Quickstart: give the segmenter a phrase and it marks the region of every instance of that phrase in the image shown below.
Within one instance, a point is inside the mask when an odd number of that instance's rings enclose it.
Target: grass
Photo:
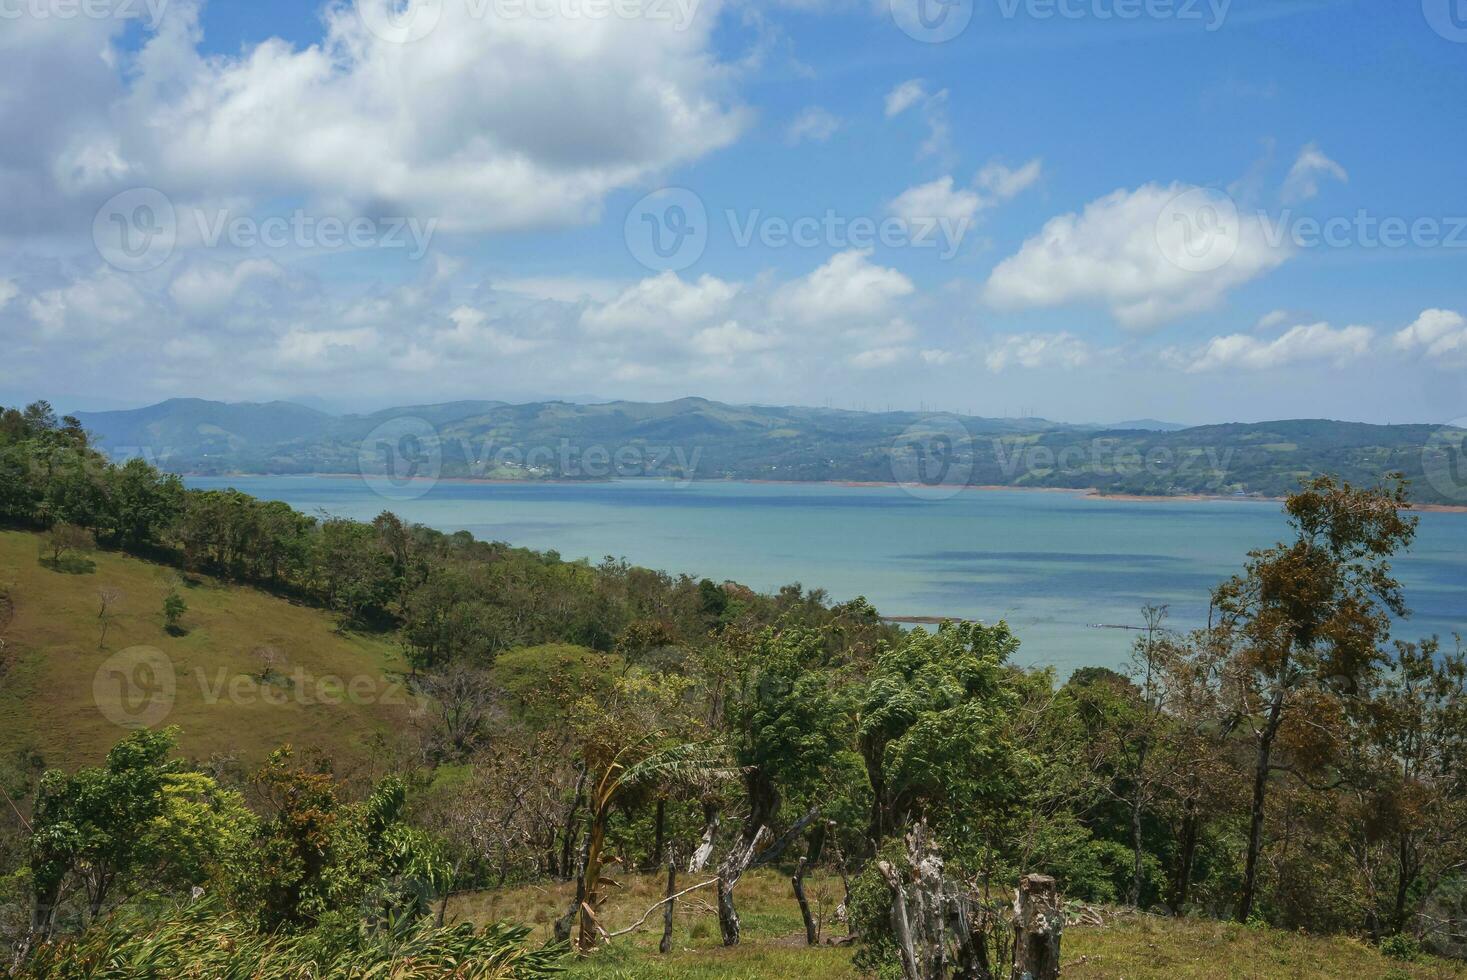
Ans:
[[[180,751],[197,759],[231,755],[247,766],[259,764],[274,747],[288,741],[301,751],[319,750],[348,770],[383,760],[382,743],[397,744],[410,729],[416,704],[398,680],[404,665],[397,645],[390,637],[338,633],[333,615],[251,588],[193,575],[178,589],[187,603],[180,636],[169,635],[162,623],[162,601],[178,574],[172,569],[116,553],[96,552],[60,571],[39,561],[38,535],[0,530],[0,585],[14,606],[7,625],[0,616],[0,751],[8,758],[18,751],[39,751],[47,765],[69,768],[98,762],[127,729],[108,717],[137,718],[137,709],[160,703],[168,712],[156,723],[181,727]],[[177,692],[171,703],[149,700],[159,682],[158,664],[171,668]],[[104,646],[99,646],[101,589],[116,591]],[[260,651],[275,650],[279,662],[265,679]]]
[[[1415,980],[1467,978],[1467,966],[1429,958],[1409,964],[1389,960],[1363,942],[1341,937],[1324,938],[1200,919],[1177,920],[1116,910],[1104,912],[1105,926],[1075,925],[1064,932],[1064,977],[1114,980],[1273,980],[1281,977]],[[661,909],[648,919],[642,931],[618,938],[613,945],[571,965],[568,976],[582,980],[638,980],[651,976],[712,980],[783,978],[802,980],[854,980],[862,976],[854,967],[849,947],[805,947],[803,927],[786,878],[770,870],[747,874],[738,887],[738,905],[744,929],[744,942],[735,949],[722,948],[710,889],[694,893],[678,903],[672,952],[663,957],[656,950],[661,934]],[[549,938],[554,920],[569,906],[570,885],[554,884],[517,886],[455,897],[450,907],[452,917],[480,924],[504,919],[533,925],[533,939]],[[608,903],[605,919],[612,932],[634,921],[664,893],[662,875],[632,875]],[[838,879],[814,878],[806,883],[813,901],[826,898],[826,937],[841,935],[846,930],[830,916],[842,893]],[[680,889],[708,878],[679,875]]]

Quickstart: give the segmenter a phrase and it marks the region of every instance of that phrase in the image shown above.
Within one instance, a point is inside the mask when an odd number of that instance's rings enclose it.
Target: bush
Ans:
[[[1412,936],[1404,934],[1395,934],[1382,940],[1379,947],[1382,954],[1388,958],[1404,962],[1411,962],[1419,959],[1422,954],[1422,947],[1420,941]]]

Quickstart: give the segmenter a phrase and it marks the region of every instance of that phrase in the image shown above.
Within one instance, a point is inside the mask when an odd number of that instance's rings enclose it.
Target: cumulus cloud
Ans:
[[[1295,326],[1273,340],[1264,339],[1252,334],[1235,334],[1213,338],[1198,351],[1187,354],[1172,353],[1171,359],[1191,374],[1225,369],[1266,370],[1304,363],[1328,362],[1339,366],[1364,355],[1370,347],[1374,332],[1365,326],[1349,326],[1337,329],[1324,322]]]
[[[980,212],[994,207],[1020,193],[1038,179],[1041,171],[1041,160],[1035,159],[1015,170],[996,163],[988,165],[975,177],[974,185],[983,191],[957,186],[951,175],[908,188],[887,205],[888,213],[906,220],[911,224],[914,236],[930,236],[934,228],[941,227],[949,242],[958,243]]]
[[[589,307],[581,314],[581,324],[593,333],[604,334],[627,331],[684,332],[694,326],[725,315],[740,286],[706,275],[693,282],[684,282],[676,273],[670,271],[640,281],[607,303]]]
[[[786,141],[792,146],[806,141],[817,142],[825,142],[840,128],[842,120],[820,106],[811,106],[802,111],[789,125],[786,130]]]
[[[1073,369],[1087,364],[1092,356],[1089,344],[1067,331],[1049,334],[1023,333],[996,336],[985,355],[985,364],[990,371],[997,373],[1014,366],[1030,369],[1048,368]]]
[[[922,226],[940,222],[961,232],[966,231],[985,202],[976,192],[966,188],[955,188],[953,176],[944,176],[934,181],[909,188],[890,202],[887,209],[890,214],[905,219],[913,225],[914,235],[922,233]]]
[[[1455,361],[1467,358],[1467,318],[1455,311],[1440,309],[1429,309],[1422,312],[1415,321],[1395,334],[1393,338],[1393,346],[1398,350],[1440,360]]]
[[[693,336],[692,346],[701,355],[714,358],[725,358],[768,350],[780,345],[780,338],[772,334],[755,331],[742,326],[736,321],[731,320],[717,326],[705,328]]]
[[[863,370],[876,369],[893,365],[909,358],[913,352],[909,348],[901,346],[874,348],[859,352],[848,358],[849,363],[854,367]]]
[[[1173,213],[1178,204],[1206,191],[1184,185],[1145,185],[1133,191],[1119,190],[1086,205],[1082,212],[1054,217],[1015,254],[1001,261],[983,287],[986,302],[1003,309],[1041,308],[1082,302],[1105,305],[1120,325],[1134,329],[1151,328],[1178,317],[1215,307],[1231,290],[1281,265],[1290,255],[1288,246],[1271,244],[1261,218],[1243,213],[1219,223],[1187,227],[1196,215]],[[1187,262],[1194,235],[1218,236],[1199,240],[1228,258],[1213,268]]]
[[[454,309],[447,315],[453,327],[440,333],[437,339],[453,349],[490,354],[501,357],[514,357],[542,347],[545,342],[543,338],[525,337],[490,322],[490,317],[485,311],[465,305]]]
[[[56,55],[64,55],[69,86],[75,75],[88,99],[69,100],[62,85],[46,89],[61,118],[41,126],[19,176],[7,171],[5,190],[25,192],[42,183],[66,195],[144,182],[178,198],[207,197],[220,187],[259,197],[302,196],[339,215],[437,217],[445,230],[502,230],[582,222],[597,216],[605,195],[728,144],[737,137],[747,117],[728,95],[728,70],[709,49],[720,4],[705,1],[686,25],[652,17],[500,17],[494,4],[444,0],[435,30],[410,44],[392,43],[371,32],[349,2],[327,5],[320,42],[301,47],[274,37],[231,54],[204,54],[196,3],[176,0],[134,59],[98,58],[111,39],[79,19],[80,43],[41,33],[26,18],[16,22],[27,37],[9,43],[1,62],[34,57],[49,68],[30,77],[56,77]],[[31,132],[14,108],[0,108],[6,133]],[[557,84],[526,85],[528,78],[556,78]]]
[[[1286,202],[1298,202],[1314,198],[1319,192],[1319,180],[1324,176],[1348,183],[1348,174],[1342,166],[1325,155],[1315,144],[1311,143],[1304,147],[1292,166],[1284,184],[1283,197]]]
[[[912,293],[915,288],[910,279],[897,270],[877,265],[870,261],[871,249],[842,251],[808,275],[781,288],[774,297],[773,306],[777,312],[799,322],[813,323],[861,318],[868,319],[889,310],[894,301]]]
[[[233,302],[242,287],[255,280],[282,278],[286,273],[277,263],[268,259],[247,259],[232,265],[203,262],[192,264],[177,275],[169,287],[171,297],[181,310],[198,314],[216,312],[223,309]]]

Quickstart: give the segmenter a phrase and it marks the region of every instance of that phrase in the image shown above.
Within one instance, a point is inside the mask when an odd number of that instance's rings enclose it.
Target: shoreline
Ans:
[[[599,479],[519,479],[496,477],[453,476],[449,477],[410,477],[406,482],[501,485],[530,485],[539,484],[572,485],[624,482],[635,480],[677,483],[740,483],[781,486],[814,486],[883,489],[902,489],[904,484],[888,481],[827,480],[785,480],[761,478],[684,480],[676,477],[627,477]],[[1001,485],[965,485],[940,488],[960,491],[1068,494],[1097,501],[1132,503],[1190,503],[1213,502],[1244,503],[1282,503],[1286,498],[1276,496],[1192,493],[1169,495],[1152,495],[1129,493],[1106,494],[1095,488],[1042,487]],[[366,479],[359,473],[256,473],[233,472],[224,474],[183,473],[178,476],[206,479],[259,478]],[[1412,503],[1409,509],[1413,512],[1467,514],[1467,504]]]

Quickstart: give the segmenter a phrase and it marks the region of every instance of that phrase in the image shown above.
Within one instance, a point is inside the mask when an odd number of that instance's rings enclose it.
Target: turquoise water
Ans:
[[[413,522],[579,558],[623,557],[638,565],[742,582],[764,592],[792,582],[825,589],[838,600],[864,594],[885,615],[1005,618],[1023,641],[1019,662],[1054,665],[1063,673],[1086,664],[1117,665],[1126,659],[1134,634],[1093,624],[1136,624],[1143,603],[1170,604],[1172,625],[1195,626],[1205,617],[1208,589],[1240,567],[1248,550],[1273,544],[1287,531],[1277,503],[1257,501],[1114,501],[1063,493],[971,490],[941,501],[915,498],[901,488],[634,480],[588,484],[509,484],[440,482],[415,500],[386,499],[354,477],[189,478],[191,487],[234,487],[258,497],[285,501],[298,509],[366,520],[387,509]],[[1406,638],[1467,631],[1467,514],[1425,513],[1414,549],[1396,562],[1415,615],[1397,633]]]

